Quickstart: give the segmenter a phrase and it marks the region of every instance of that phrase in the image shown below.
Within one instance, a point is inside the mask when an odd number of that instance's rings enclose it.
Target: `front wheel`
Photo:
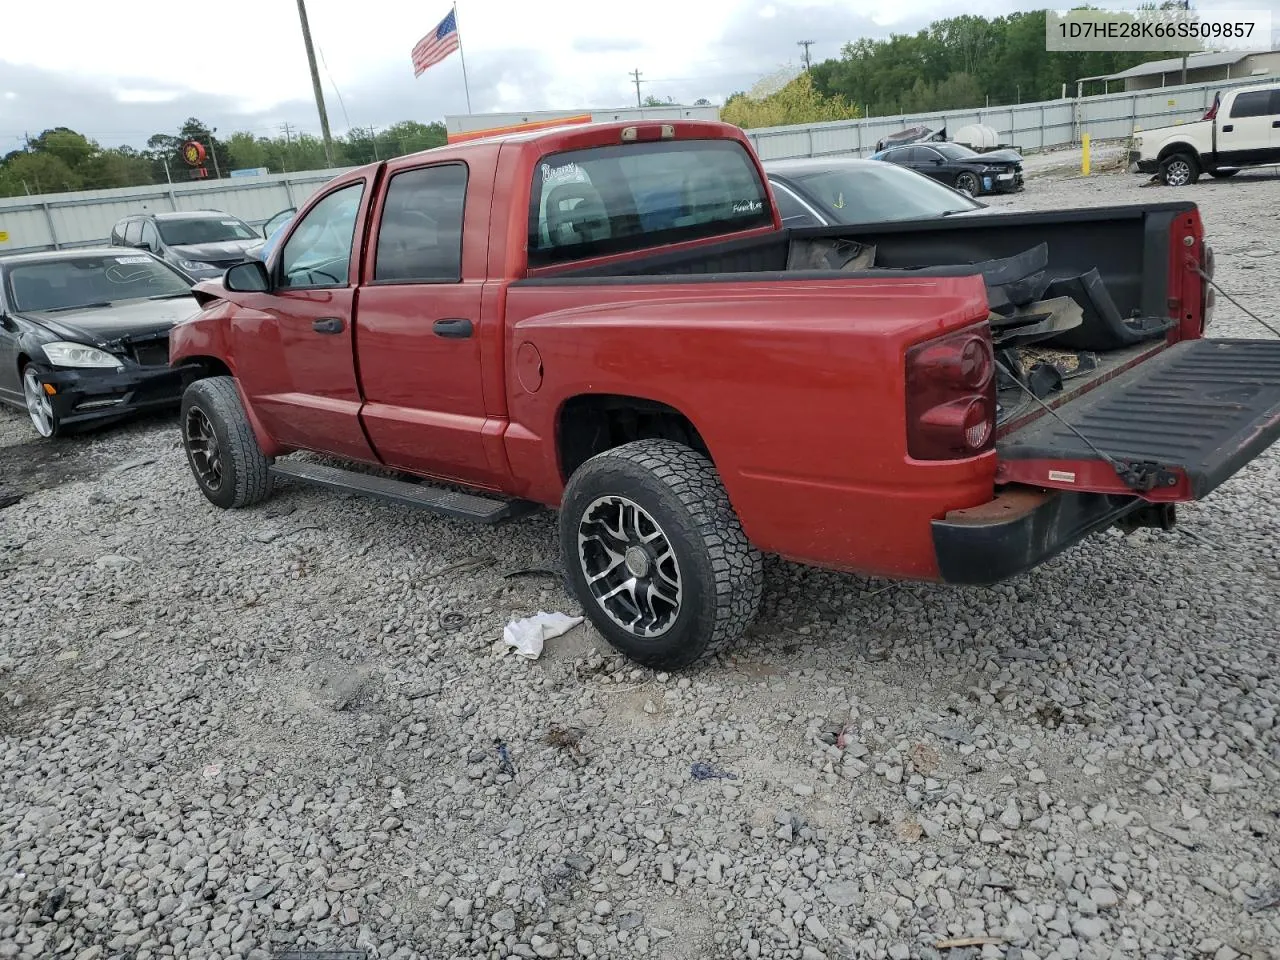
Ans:
[[[1188,153],[1178,153],[1170,156],[1163,161],[1160,169],[1161,179],[1166,185],[1175,187],[1193,184],[1197,181],[1200,175],[1199,165],[1195,157]]]
[[[24,398],[30,419],[34,428],[40,437],[47,439],[57,436],[60,431],[59,417],[53,407],[51,399],[44,389],[41,380],[41,374],[46,373],[46,369],[34,363],[27,363],[22,369],[22,378]]]
[[[978,178],[975,174],[967,172],[962,172],[957,175],[955,179],[955,188],[961,192],[971,196],[976,196],[980,191]]]
[[[592,457],[575,472],[567,484],[560,511],[560,539],[569,585],[593,624],[611,645],[639,664],[659,669],[678,669],[727,647],[744,632],[758,611],[763,588],[763,558],[746,537],[711,460],[687,446],[669,440],[651,439],[626,444]]]
[[[270,462],[260,449],[231,377],[219,376],[195,381],[184,392],[181,407],[182,438],[189,465],[201,491],[213,505],[226,509],[250,506],[265,500],[271,493]]]

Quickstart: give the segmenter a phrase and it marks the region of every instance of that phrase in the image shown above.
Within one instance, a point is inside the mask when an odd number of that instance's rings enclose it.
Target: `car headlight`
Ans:
[[[56,342],[43,345],[43,350],[50,363],[59,367],[86,368],[106,368],[123,369],[123,365],[119,359],[106,351],[87,345],[70,342]]]
[[[178,265],[183,269],[189,271],[202,271],[206,270],[217,269],[215,265],[210,263],[198,261],[193,261],[178,259]]]

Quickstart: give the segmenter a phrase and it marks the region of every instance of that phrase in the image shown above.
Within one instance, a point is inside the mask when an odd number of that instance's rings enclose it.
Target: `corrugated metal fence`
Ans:
[[[232,177],[211,181],[74,192],[0,199],[0,238],[0,254],[94,245],[107,239],[114,224],[124,216],[145,212],[214,209],[236,215],[256,226],[283,209],[299,206],[317,189],[347,168],[249,177]]]
[[[837,155],[867,155],[881,137],[913,125],[946,126],[951,134],[966,124],[984,124],[998,130],[1001,141],[1031,152],[1078,143],[1085,132],[1095,141],[1128,137],[1137,126],[1148,128],[1198,119],[1212,102],[1215,91],[1252,82],[1239,80],[1153,90],[987,108],[747,130],[762,159]],[[257,226],[281,210],[298,206],[321,186],[344,169],[224,179],[203,183],[171,184],[0,199],[0,253],[91,245],[106,240],[114,223],[125,215],[151,210],[189,210],[213,208],[234,214]]]
[[[905,128],[921,125],[937,128],[946,125],[949,135],[968,124],[982,124],[996,129],[1002,143],[1009,143],[1028,153],[1078,143],[1085,132],[1093,141],[1128,137],[1136,126],[1150,128],[1198,119],[1211,104],[1215,91],[1257,82],[1274,82],[1275,78],[1262,77],[1251,80],[1236,80],[999,107],[916,114],[748,130],[748,134],[763,160],[832,155],[869,155],[881,138]]]

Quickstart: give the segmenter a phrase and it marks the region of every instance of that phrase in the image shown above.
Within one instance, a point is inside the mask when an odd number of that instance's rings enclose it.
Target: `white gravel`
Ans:
[[[1280,457],[1274,449],[1202,503],[1181,509],[1178,532],[1100,535],[1021,579],[989,590],[893,585],[771,562],[762,619],[732,654],[676,677],[633,668],[584,628],[552,642],[537,663],[495,650],[506,620],[542,609],[577,613],[553,578],[502,574],[556,562],[551,514],[490,530],[302,488],[287,488],[257,512],[220,513],[199,497],[165,416],[42,448],[28,445],[22,418],[0,414],[0,487],[38,488],[0,514],[0,958],[267,958],[287,946],[370,947],[377,957],[996,958],[1031,960],[1280,957],[1280,613]],[[1280,178],[1245,174],[1181,190],[1140,188],[1141,175],[1032,182],[1024,195],[997,203],[1040,207],[1194,197],[1203,207],[1224,286],[1267,317],[1280,317]],[[1223,303],[1214,333],[1253,336],[1260,331]]]

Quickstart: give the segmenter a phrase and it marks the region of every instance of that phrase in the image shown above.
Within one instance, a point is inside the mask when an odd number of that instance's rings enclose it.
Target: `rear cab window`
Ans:
[[[626,144],[581,149],[543,156],[535,167],[532,183],[528,235],[529,267],[534,268],[599,256],[624,253],[772,225],[772,212],[761,177],[745,148],[734,140],[689,140]]]

